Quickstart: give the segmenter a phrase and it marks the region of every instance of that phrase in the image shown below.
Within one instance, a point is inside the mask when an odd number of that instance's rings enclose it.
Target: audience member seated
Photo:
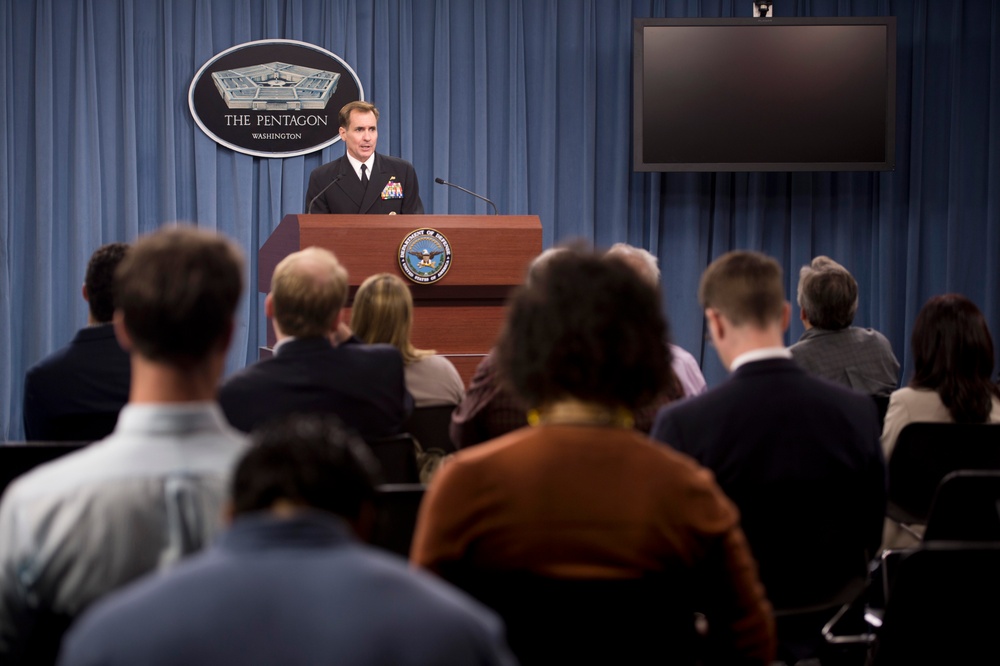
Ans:
[[[694,356],[679,346],[669,343],[672,368],[680,384],[682,398],[701,394],[706,390],[707,385],[698,363]],[[656,256],[646,250],[623,243],[616,243],[608,251],[606,256],[620,258],[634,270],[656,290],[661,288],[661,273]]]
[[[29,369],[24,380],[23,419],[26,440],[57,441],[93,441],[111,434],[120,411],[128,399],[130,380],[129,357],[116,340],[112,324],[114,308],[114,273],[129,247],[126,243],[111,243],[101,247],[90,257],[82,290],[83,299],[88,303],[88,326],[79,330],[69,345],[55,352]]]
[[[463,396],[464,385],[458,371],[447,358],[437,355],[435,351],[415,349],[410,339],[413,317],[413,301],[409,288],[400,277],[386,273],[369,276],[361,285],[353,300],[351,311],[351,328],[356,336],[366,343],[388,343],[396,347],[402,354],[406,387],[412,396],[416,408],[459,404]]]
[[[801,267],[797,298],[800,309],[800,318],[806,330],[790,350],[795,361],[809,373],[844,385],[867,394],[885,396],[897,388],[900,367],[888,340],[878,331],[851,326],[858,306],[858,286],[853,276],[842,266],[826,256],[818,256],[807,266]]]
[[[400,433],[405,419],[412,409],[412,399],[405,387],[402,356],[390,345],[364,345],[354,337],[334,345],[348,291],[348,274],[332,253],[322,248],[311,247],[287,256],[274,270],[271,293],[265,299],[265,312],[272,320],[277,339],[273,356],[250,366],[230,377],[219,389],[219,400],[226,415],[234,426],[245,432],[268,420],[294,413],[334,413],[368,440]]]
[[[882,445],[885,458],[889,459],[900,433],[907,424],[915,422],[1000,423],[1000,388],[990,380],[994,365],[994,350],[991,335],[984,317],[975,304],[957,293],[933,297],[923,306],[916,319],[911,339],[911,345],[914,361],[914,373],[909,385],[892,393],[882,433]],[[917,537],[900,528],[895,522],[886,520],[884,546],[888,548],[908,547],[918,543]]]
[[[771,613],[740,526],[737,510],[716,485],[710,473],[687,457],[654,443],[633,428],[633,410],[653,399],[673,378],[666,340],[668,331],[655,293],[622,261],[566,250],[552,257],[513,298],[497,350],[497,367],[530,410],[531,425],[454,455],[432,481],[420,511],[410,560],[453,581],[467,580],[477,572],[521,572],[557,579],[633,579],[682,567],[697,584],[715,646],[734,661],[744,659],[767,664],[774,651]]]
[[[114,316],[115,334],[131,356],[132,378],[129,401],[110,437],[30,471],[9,486],[0,505],[0,663],[53,663],[64,626],[98,598],[148,572],[164,568],[206,545],[221,526],[221,512],[231,469],[246,447],[244,436],[230,428],[213,399],[233,330],[233,317],[242,289],[242,260],[232,244],[216,235],[176,226],[139,239],[116,271],[118,309]]]
[[[762,582],[777,611],[829,602],[865,574],[867,562],[879,549],[886,502],[885,469],[878,441],[878,422],[874,402],[863,394],[806,374],[781,343],[790,318],[790,307],[784,296],[781,269],[776,261],[757,252],[735,251],[714,260],[702,276],[699,293],[711,339],[723,365],[732,373],[729,380],[700,396],[669,405],[659,415],[653,429],[653,437],[690,456],[714,472],[717,482],[739,509],[743,527],[759,566]],[[823,641],[819,629],[827,618],[823,617],[787,633],[778,622],[779,657],[790,663],[819,655]]]
[[[453,414],[450,432],[452,441],[456,447],[463,448],[493,439],[527,424],[527,408],[517,396],[500,382],[497,376],[495,350],[491,350],[477,368],[466,395]],[[662,390],[660,394],[651,404],[638,409],[635,415],[635,427],[645,433],[649,432],[657,410],[664,404],[681,397],[696,395],[704,391],[706,384],[697,362],[692,355],[681,348],[668,342],[671,356],[671,364],[676,381]],[[639,277],[659,291],[660,275],[657,258],[646,251],[619,242],[605,256],[618,258],[635,270]],[[529,284],[536,273],[540,273],[551,259],[566,248],[550,248],[537,257],[529,268],[526,280]]]
[[[290,418],[256,429],[252,446],[235,471],[231,497],[232,523],[210,549],[162,576],[148,577],[97,605],[79,621],[67,638],[60,663],[65,666],[156,664],[186,666],[226,664],[304,666],[316,664],[460,666],[513,663],[503,641],[503,626],[495,615],[457,590],[421,572],[408,568],[402,559],[362,544],[355,533],[366,534],[370,526],[377,465],[364,443],[332,417],[313,415]]]
[[[465,448],[490,440],[527,425],[527,409],[519,398],[501,384],[497,375],[496,360],[496,348],[490,350],[477,367],[463,399],[452,414],[449,433],[453,444],[458,448]]]

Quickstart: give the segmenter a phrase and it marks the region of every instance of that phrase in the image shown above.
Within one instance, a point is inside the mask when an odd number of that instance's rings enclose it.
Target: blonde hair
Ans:
[[[381,273],[370,276],[361,284],[354,298],[351,313],[351,327],[354,333],[366,343],[388,343],[398,348],[402,355],[405,365],[437,353],[433,350],[417,350],[410,341],[413,316],[413,300],[408,286],[397,276],[387,273]]]
[[[295,337],[318,337],[328,335],[346,300],[348,289],[348,274],[331,251],[317,247],[310,247],[285,257],[277,266],[273,272],[271,294],[275,319],[283,334]]]

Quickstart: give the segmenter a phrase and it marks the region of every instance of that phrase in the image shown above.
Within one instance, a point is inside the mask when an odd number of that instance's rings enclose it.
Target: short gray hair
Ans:
[[[640,278],[655,288],[659,288],[661,275],[657,257],[647,250],[624,243],[616,243],[607,251],[605,256],[618,257],[639,274]]]
[[[840,330],[848,327],[852,324],[859,303],[857,282],[848,270],[838,263],[826,256],[820,255],[813,259],[811,263],[801,268],[797,292],[797,301],[806,318],[812,326],[827,330]]]

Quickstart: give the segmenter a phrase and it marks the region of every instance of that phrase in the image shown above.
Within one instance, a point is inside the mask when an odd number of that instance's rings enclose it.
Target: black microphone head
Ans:
[[[435,181],[438,184],[445,184],[445,181],[441,178],[436,176]]]

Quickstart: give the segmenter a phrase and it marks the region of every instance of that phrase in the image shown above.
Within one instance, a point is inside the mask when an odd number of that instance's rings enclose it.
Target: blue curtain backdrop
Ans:
[[[540,215],[546,245],[578,237],[604,246],[620,240],[647,247],[660,257],[664,271],[664,297],[677,342],[701,358],[710,384],[725,374],[703,339],[703,319],[695,297],[699,274],[714,257],[731,248],[759,249],[780,259],[792,295],[799,267],[817,253],[830,254],[855,273],[863,293],[857,322],[885,331],[909,373],[908,335],[916,312],[929,295],[962,291],[984,308],[994,334],[1000,334],[997,264],[1000,254],[1000,8],[989,0],[778,0],[775,11],[781,16],[898,16],[897,167],[893,173],[646,174],[631,172],[631,70],[633,17],[749,17],[751,0],[4,0],[0,7],[0,315],[0,438],[21,438],[21,394],[25,369],[69,340],[87,318],[79,288],[90,252],[102,243],[134,239],[168,221],[189,220],[232,236],[246,253],[248,294],[240,310],[228,371],[253,361],[263,333],[261,300],[254,291],[256,250],[287,212],[300,212],[310,169],[343,153],[340,143],[309,156],[281,160],[254,158],[219,147],[198,130],[187,109],[187,85],[206,59],[235,44],[268,37],[303,40],[334,51],[355,67],[369,99],[381,108],[379,150],[412,160],[423,184],[425,207],[431,213],[487,213],[485,204],[433,184],[436,175],[490,195],[504,213]],[[793,342],[803,330],[795,321],[788,337]]]

